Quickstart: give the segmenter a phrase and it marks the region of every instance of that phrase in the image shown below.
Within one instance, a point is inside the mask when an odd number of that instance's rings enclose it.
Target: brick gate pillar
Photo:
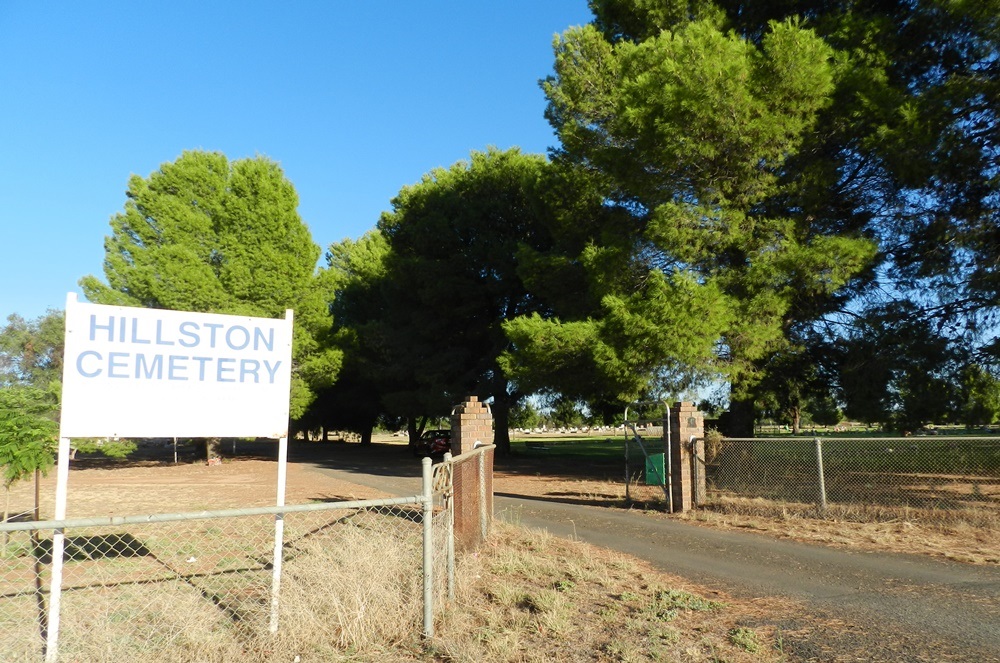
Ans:
[[[492,413],[488,405],[479,402],[477,396],[470,396],[461,405],[454,407],[451,418],[451,440],[453,459],[454,521],[455,543],[461,549],[473,548],[487,539],[491,526],[493,515],[493,484],[494,438]]]
[[[451,452],[454,457],[473,450],[477,446],[493,445],[494,438],[492,413],[488,405],[479,401],[477,396],[469,396],[464,402],[453,409],[451,417]]]
[[[671,433],[671,472],[673,488],[673,503],[675,512],[684,511],[704,502],[705,494],[705,479],[704,466],[699,464],[699,459],[704,459],[704,416],[692,402],[676,402],[671,407],[670,419]]]

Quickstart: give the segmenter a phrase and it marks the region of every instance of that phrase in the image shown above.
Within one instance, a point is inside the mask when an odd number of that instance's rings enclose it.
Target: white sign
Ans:
[[[288,424],[292,334],[292,313],[289,309],[284,320],[78,303],[73,293],[67,298],[65,351],[62,394],[61,437],[286,437]]]

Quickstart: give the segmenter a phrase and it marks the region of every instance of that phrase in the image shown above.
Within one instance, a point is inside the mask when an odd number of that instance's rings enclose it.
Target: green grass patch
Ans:
[[[596,460],[621,460],[624,455],[624,440],[620,435],[616,437],[595,437],[551,438],[540,436],[510,441],[512,454],[526,456],[539,456],[543,454],[547,457],[555,457],[567,459]],[[651,441],[652,447],[659,447],[662,454],[662,444],[657,440]],[[642,454],[636,447],[633,453]]]
[[[595,462],[621,462],[625,456],[625,437],[619,436],[557,438],[533,437],[525,439],[511,440],[510,446],[512,454],[537,457],[585,460]],[[663,439],[659,437],[643,437],[642,442],[649,454],[663,453]],[[638,444],[629,441],[629,454],[632,458],[641,460],[643,456]]]
[[[731,629],[729,634],[729,639],[732,644],[749,653],[753,654],[761,652],[763,646],[760,637],[754,630],[743,627]]]
[[[711,611],[718,610],[724,607],[723,603],[706,599],[702,597],[680,590],[676,590],[670,589],[657,592],[655,596],[654,601],[658,610],[675,610],[680,609],[694,611]]]

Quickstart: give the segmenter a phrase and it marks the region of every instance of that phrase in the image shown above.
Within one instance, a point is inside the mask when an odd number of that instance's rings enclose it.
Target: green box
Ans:
[[[646,462],[646,477],[645,479],[646,485],[657,485],[661,486],[665,485],[665,453],[647,455]]]

